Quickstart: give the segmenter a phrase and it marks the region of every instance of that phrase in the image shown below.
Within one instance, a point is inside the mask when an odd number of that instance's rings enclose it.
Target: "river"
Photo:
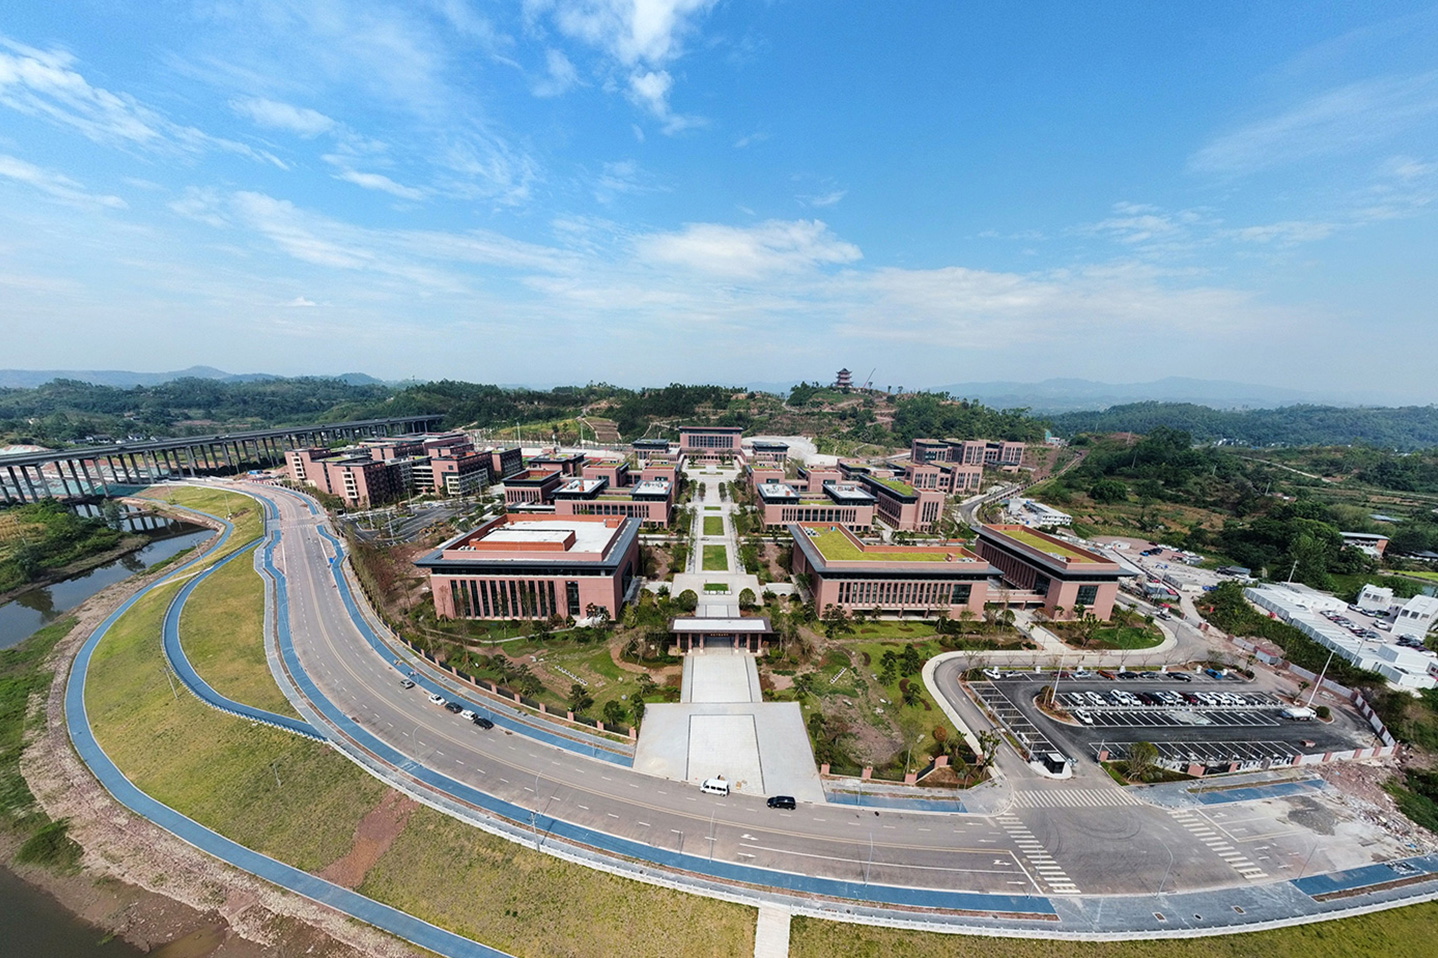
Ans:
[[[198,545],[214,534],[211,530],[189,523],[170,521],[160,528],[141,530],[154,540],[142,548],[96,568],[53,584],[28,591],[0,607],[0,649],[13,647],[50,622],[77,606],[96,593],[184,550]]]
[[[49,958],[129,958],[143,955],[142,951],[118,939],[104,941],[104,932],[73,916],[53,898],[0,867],[0,944],[0,954]]]

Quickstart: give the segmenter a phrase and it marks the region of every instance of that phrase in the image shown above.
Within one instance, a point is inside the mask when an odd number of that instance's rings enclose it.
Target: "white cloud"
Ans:
[[[1334,223],[1311,221],[1283,221],[1270,224],[1242,228],[1231,231],[1231,235],[1240,241],[1283,246],[1290,246],[1324,239],[1330,236],[1339,229],[1339,225]]]
[[[825,208],[836,205],[844,199],[848,191],[844,189],[835,189],[822,194],[805,196],[800,198],[802,202],[811,207]]]
[[[682,56],[683,40],[696,29],[696,20],[714,6],[717,0],[526,0],[525,10],[532,23],[547,16],[563,35],[606,53],[625,73],[625,90],[630,99],[663,123],[664,132],[671,134],[704,124],[701,119],[673,112],[668,100],[673,80],[665,66]]]
[[[306,138],[311,138],[330,131],[337,125],[330,117],[311,109],[259,97],[243,97],[230,100],[230,108],[261,126],[285,130]]]
[[[228,220],[221,211],[223,199],[218,191],[212,188],[203,188],[191,186],[186,188],[182,197],[167,204],[169,209],[182,216],[219,228],[224,228],[230,225]]]
[[[62,174],[44,169],[9,155],[0,154],[0,176],[25,184],[52,198],[73,206],[88,208],[126,209],[128,204],[118,196],[90,193],[79,183]]]
[[[1317,156],[1349,152],[1386,141],[1421,120],[1438,114],[1438,71],[1407,77],[1390,77],[1361,81],[1326,92],[1277,115],[1248,124],[1213,140],[1189,158],[1189,168],[1201,173],[1246,174]]]
[[[73,129],[94,142],[126,148],[136,147],[159,152],[196,154],[218,149],[285,166],[272,155],[241,144],[209,135],[193,127],[176,124],[126,94],[115,93],[92,85],[76,70],[74,57],[62,51],[40,51],[0,37],[0,103],[22,113]]]
[[[1223,338],[1260,324],[1267,331],[1280,331],[1294,322],[1284,311],[1259,306],[1251,295],[1240,290],[1180,284],[1167,274],[1139,264],[1127,263],[1034,273],[1001,273],[957,267],[922,270],[881,269],[869,274],[845,274],[849,282],[843,331],[858,338],[908,340],[974,347],[1031,336],[1053,342],[1090,344],[1096,337],[1110,341],[1160,325],[1175,337]]]
[[[693,18],[714,6],[717,0],[526,0],[525,9],[531,18],[548,13],[563,34],[608,52],[626,66],[667,62],[680,55],[682,38],[694,29]]]
[[[604,163],[600,176],[596,179],[594,191],[595,199],[602,203],[610,203],[619,195],[632,195],[657,192],[663,189],[654,184],[633,159]]]
[[[293,299],[284,303],[284,306],[290,308],[307,308],[316,307],[317,303],[303,296],[298,296]]]
[[[754,144],[762,142],[771,138],[767,132],[757,131],[739,138],[735,141],[733,145],[735,149],[744,149]]]
[[[862,255],[858,247],[837,238],[822,221],[769,221],[749,229],[709,223],[689,224],[677,232],[652,234],[638,238],[635,245],[641,259],[651,263],[682,267],[700,273],[731,279],[756,279],[770,275],[858,261]]]
[[[405,199],[415,201],[423,200],[427,195],[424,191],[416,188],[405,186],[381,174],[355,171],[351,169],[345,169],[334,175],[336,178],[362,187],[366,189],[381,191]]]
[[[531,91],[535,96],[543,98],[560,96],[577,85],[579,80],[578,73],[574,65],[562,51],[551,48],[546,51],[546,75],[532,84]]]

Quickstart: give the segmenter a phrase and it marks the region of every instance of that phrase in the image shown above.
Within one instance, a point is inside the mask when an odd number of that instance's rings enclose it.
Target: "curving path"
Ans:
[[[123,806],[220,860],[430,950],[454,958],[507,958],[511,956],[423,921],[408,914],[242,846],[156,800],[137,788],[105,753],[90,728],[85,701],[86,680],[95,651],[113,625],[144,596],[172,582],[203,563],[223,548],[233,528],[227,521],[223,535],[203,553],[132,596],[102,622],[81,647],[73,663],[64,703],[68,731],[78,754],[99,781]]]
[[[1373,890],[1358,900],[1318,900],[1296,881],[1234,882],[1221,855],[1205,845],[1178,812],[1160,807],[1023,809],[990,816],[883,811],[822,805],[775,813],[753,799],[702,800],[682,785],[651,779],[558,743],[531,738],[529,728],[485,735],[399,688],[391,650],[367,623],[343,572],[343,553],[312,502],[292,492],[236,488],[265,502],[269,529],[259,563],[272,582],[278,650],[293,702],[336,746],[392,783],[470,820],[493,816],[533,829],[534,842],[546,850],[648,880],[760,904],[770,902],[824,917],[1044,938],[1145,937],[1223,933],[1324,918],[1434,898],[1422,885]],[[86,641],[67,692],[66,710],[79,753],[123,803],[223,859],[447,955],[497,954],[424,924],[362,897],[242,848],[138,793],[96,746],[84,716],[83,681],[95,646],[133,598]],[[1275,872],[1300,875],[1319,847],[1308,838],[1301,847],[1282,848]],[[913,907],[943,909],[916,918]],[[1335,874],[1369,874],[1349,867]]]

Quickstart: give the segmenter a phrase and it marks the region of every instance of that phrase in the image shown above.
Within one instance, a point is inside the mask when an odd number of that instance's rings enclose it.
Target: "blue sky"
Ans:
[[[0,367],[165,369],[195,364],[288,374],[363,371],[388,379],[454,377],[503,383],[753,381],[828,378],[841,365],[911,388],[969,381],[1067,376],[1129,382],[1182,374],[1435,403],[1438,302],[1438,6],[1401,3],[834,4],[808,0],[412,0],[408,3],[252,0],[17,0],[0,14]]]

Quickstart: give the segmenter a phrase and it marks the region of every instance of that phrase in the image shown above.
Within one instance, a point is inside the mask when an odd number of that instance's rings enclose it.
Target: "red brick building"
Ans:
[[[506,619],[518,618],[583,617],[592,603],[617,618],[638,571],[638,521],[622,517],[504,515],[447,542],[415,563],[429,572],[436,613],[443,618]]]

